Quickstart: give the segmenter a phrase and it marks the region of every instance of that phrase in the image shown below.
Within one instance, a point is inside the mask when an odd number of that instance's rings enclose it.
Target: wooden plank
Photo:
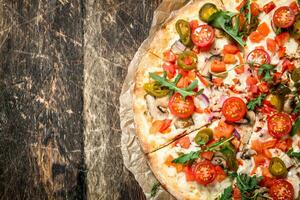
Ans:
[[[2,0],[0,7],[0,67],[0,125],[0,199],[85,199],[85,179],[83,157],[83,73],[83,2],[75,0]]]
[[[88,170],[87,177],[88,197],[91,199],[105,199],[109,200],[114,199],[146,199],[138,184],[134,179],[133,175],[127,171],[124,167],[121,154],[120,143],[121,134],[118,115],[119,99],[122,84],[127,72],[127,67],[141,43],[148,35],[149,28],[152,20],[153,12],[159,3],[159,0],[152,1],[146,0],[142,0],[138,1],[134,0],[104,0],[100,1],[88,0],[86,6],[85,35],[85,92],[84,90],[86,127],[85,133],[86,137],[85,143],[86,161]]]

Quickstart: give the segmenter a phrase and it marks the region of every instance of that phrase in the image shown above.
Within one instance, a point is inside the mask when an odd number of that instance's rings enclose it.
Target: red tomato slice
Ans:
[[[176,60],[176,54],[175,54],[170,50],[168,50],[164,52],[163,55],[163,59],[166,61],[171,62],[175,62]]]
[[[192,169],[196,182],[200,183],[198,184],[206,185],[214,181],[216,177],[217,174],[216,173],[215,167],[212,163],[208,161],[206,161],[202,162],[195,163],[192,165]]]
[[[276,138],[280,138],[288,134],[291,130],[292,126],[292,122],[288,114],[282,113],[277,113],[269,117],[268,122],[268,128],[269,132],[272,136]]]
[[[295,19],[295,15],[291,8],[287,6],[283,6],[279,8],[275,11],[275,12],[273,16],[273,21],[275,25],[276,26],[280,28],[287,28],[294,24]]]
[[[222,112],[224,116],[228,122],[234,122],[238,121],[243,118],[246,113],[246,109],[247,111],[246,105],[243,100],[237,97],[231,97],[227,99],[226,99],[222,107]]]
[[[184,101],[183,97],[178,93],[175,93],[171,98],[169,104],[169,108],[172,114],[180,118],[186,118],[190,117],[193,113],[195,109],[195,106],[192,97],[188,96]]]
[[[270,187],[269,192],[270,196],[274,199],[272,200],[293,200],[294,196],[294,189],[291,183],[285,180],[281,179],[274,181],[272,186]]]
[[[270,56],[265,50],[261,49],[256,49],[252,51],[248,54],[247,58],[247,62],[250,63],[254,63],[256,65],[269,64],[270,62]]]
[[[215,33],[213,28],[211,26],[207,25],[200,25],[192,31],[191,40],[192,38],[193,43],[197,46],[201,48],[207,49],[208,48],[212,45],[213,42],[215,37]]]

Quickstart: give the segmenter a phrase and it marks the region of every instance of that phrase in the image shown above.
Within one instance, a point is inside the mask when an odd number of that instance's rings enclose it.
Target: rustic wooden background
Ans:
[[[131,173],[124,168],[120,147],[120,129],[118,111],[121,87],[127,71],[127,67],[134,54],[143,40],[147,37],[154,11],[161,0],[0,0],[0,187],[0,199],[35,199],[144,199],[144,195]]]

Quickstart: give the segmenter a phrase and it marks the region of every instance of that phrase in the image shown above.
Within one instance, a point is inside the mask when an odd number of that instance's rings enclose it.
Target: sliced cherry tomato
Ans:
[[[287,6],[283,6],[279,8],[274,12],[273,19],[274,25],[280,28],[287,28],[293,25],[293,24],[295,20],[295,14],[291,8]]]
[[[280,180],[273,181],[273,183],[269,190],[269,193],[273,200],[293,200],[294,196],[294,190],[293,185],[289,182],[283,179],[278,179]]]
[[[222,107],[222,112],[228,122],[234,122],[238,121],[244,117],[246,113],[247,107],[246,109],[246,105],[243,100],[237,97],[231,97],[227,99],[226,99]]]
[[[294,63],[289,60],[290,59],[285,59],[282,64],[282,72],[281,70],[282,73],[286,71],[287,69],[290,73],[291,72],[295,69],[295,67]]]
[[[192,34],[191,38],[194,44],[204,50],[208,50],[212,44],[214,40],[215,36],[215,34],[214,30],[211,26],[207,25],[200,25],[192,31]]]
[[[189,22],[191,29],[193,30],[199,26],[199,21],[197,20],[193,20]]]
[[[247,58],[247,62],[250,63],[254,63],[255,67],[256,65],[269,64],[270,62],[270,56],[265,50],[261,49],[256,49],[252,51],[248,54]]]
[[[273,183],[276,179],[265,176],[264,176],[262,180],[261,180],[259,184],[260,186],[269,188],[275,183]]]
[[[175,93],[171,98],[169,104],[169,108],[172,114],[180,118],[186,118],[190,117],[193,113],[195,109],[195,106],[192,97],[188,96],[184,101],[183,97],[178,93]]]
[[[269,132],[272,136],[276,138],[280,138],[288,134],[291,130],[292,126],[292,122],[288,114],[282,113],[278,113],[269,117],[268,122],[268,128]]]
[[[211,162],[207,161],[203,161],[203,162],[194,163],[192,166],[192,169],[196,182],[200,183],[198,184],[206,185],[214,181],[216,177],[217,174],[216,173],[215,167]]]
[[[268,13],[272,11],[276,6],[273,1],[272,1],[268,3],[263,6],[263,11],[268,14]]]

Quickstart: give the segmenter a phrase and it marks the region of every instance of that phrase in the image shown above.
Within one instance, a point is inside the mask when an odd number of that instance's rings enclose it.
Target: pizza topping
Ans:
[[[246,112],[246,105],[243,100],[237,97],[231,97],[227,99],[226,99],[222,107],[222,112],[224,116],[228,122],[235,122],[240,120],[245,116]]]
[[[210,17],[210,19],[209,24],[214,27],[220,29],[224,31],[229,35],[237,42],[242,46],[245,46],[245,43],[243,39],[241,34],[239,32],[239,28],[238,23],[234,23],[236,24],[235,27],[232,23],[232,17],[236,15],[236,14],[231,12],[225,11],[219,11],[215,13]],[[240,18],[236,18],[236,21],[240,20],[238,19]]]
[[[296,39],[300,39],[300,14],[297,14],[295,18],[295,23],[294,21],[292,32],[292,36]]]
[[[268,118],[268,128],[269,132],[272,136],[276,138],[280,138],[286,135],[291,131],[292,127],[292,122],[289,116],[290,115],[288,115],[284,113],[278,113],[273,115]]]
[[[232,171],[236,171],[238,168],[238,164],[236,158],[236,150],[234,148],[230,143],[226,143],[221,149],[220,151],[224,156],[226,160],[228,170]]]
[[[247,62],[249,63],[253,63],[256,67],[257,65],[259,66],[265,64],[269,64],[270,62],[270,58],[269,54],[264,50],[262,49],[256,49],[252,51],[248,54],[247,58]]]
[[[297,68],[293,70],[291,75],[291,79],[295,82],[296,82],[300,81],[300,68]]]
[[[233,126],[230,124],[228,124],[224,121],[220,121],[217,127],[215,127],[214,132],[214,138],[218,139],[223,138],[229,138],[232,134],[234,130],[234,126]]]
[[[206,144],[212,139],[213,133],[212,129],[208,128],[203,128],[205,129],[201,129],[197,134],[194,139],[195,143],[199,145],[204,145]]]
[[[196,182],[203,185],[207,185],[215,180],[216,176],[217,175],[215,170],[215,166],[213,165],[208,161],[204,161],[202,162],[197,162],[192,165],[192,171],[195,177]]]
[[[204,4],[201,8],[199,12],[199,17],[202,21],[207,22],[209,22],[210,17],[219,10],[217,8],[214,4],[210,3],[205,3],[207,4]]]
[[[274,200],[293,200],[294,196],[294,189],[291,183],[285,180],[281,179],[274,181],[272,185],[269,190],[270,195],[273,199]]]
[[[170,102],[169,103],[169,108],[172,114],[180,118],[187,118],[191,116],[194,113],[195,107],[192,97],[189,96],[184,99],[179,93],[175,93],[171,98]]]
[[[197,56],[194,52],[190,51],[186,51],[180,54],[179,55],[177,59],[177,62],[178,66],[184,70],[191,70],[196,68],[197,66]]]
[[[291,8],[287,6],[283,6],[279,8],[275,11],[275,12],[273,16],[273,22],[275,25],[276,26],[280,28],[287,28],[293,25],[293,24],[295,20],[295,15]]]
[[[213,28],[211,26],[207,25],[201,25],[192,31],[192,33],[191,38],[194,44],[199,47],[203,50],[208,50],[211,46],[214,41],[215,37],[215,33]]]
[[[281,111],[283,107],[283,102],[281,97],[277,95],[273,94],[269,94],[266,98],[265,101],[269,101],[267,102],[278,111]]]
[[[184,20],[181,19],[177,21],[175,26],[176,28],[177,33],[179,34],[180,40],[185,46],[190,46],[192,45],[191,36],[190,38],[191,33],[191,29],[189,24],[190,23]]]
[[[161,85],[157,82],[150,82],[145,84],[144,83],[144,88],[147,93],[153,96],[158,97],[162,97],[168,95],[168,94],[170,91],[168,88]]]
[[[278,178],[282,178],[286,177],[287,173],[287,169],[285,164],[281,159],[277,157],[273,157],[270,162],[269,166],[269,170],[272,175]]]
[[[216,59],[217,60],[213,60],[211,64],[211,72],[219,73],[227,71],[226,70],[226,66],[224,62],[222,61],[220,61]]]
[[[270,2],[264,5],[263,7],[263,11],[267,14],[273,10],[276,6],[274,2],[272,1],[270,1]]]

